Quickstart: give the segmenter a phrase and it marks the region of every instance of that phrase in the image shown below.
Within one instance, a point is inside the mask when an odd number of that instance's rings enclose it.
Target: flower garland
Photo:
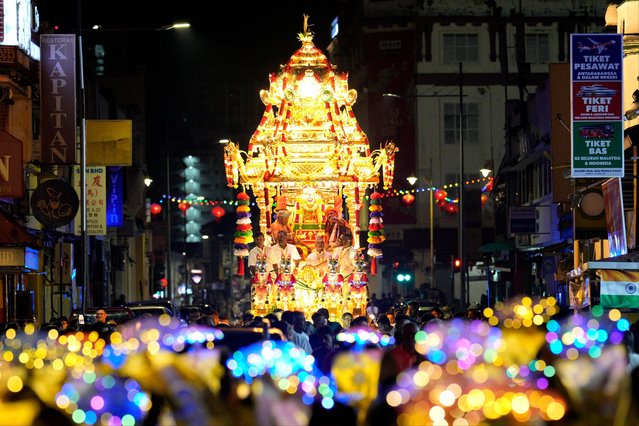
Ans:
[[[254,241],[252,232],[250,206],[250,197],[244,192],[240,192],[237,196],[237,204],[236,213],[237,217],[236,222],[236,229],[234,235],[234,255],[238,257],[238,270],[237,275],[242,276],[244,275],[244,262],[243,257],[247,257],[249,253],[249,244]]]
[[[371,273],[374,277],[377,271],[376,264],[376,258],[382,256],[381,244],[385,239],[384,232],[382,207],[381,202],[382,195],[378,192],[373,192],[370,196],[370,204],[369,209],[370,213],[368,237],[368,249],[367,253],[371,258]]]

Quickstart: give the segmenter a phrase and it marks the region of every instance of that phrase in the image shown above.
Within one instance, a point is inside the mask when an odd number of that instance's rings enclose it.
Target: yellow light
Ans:
[[[22,390],[23,386],[23,384],[22,379],[18,376],[11,376],[7,381],[7,389],[12,392],[16,393]]]
[[[520,414],[526,413],[530,408],[530,404],[527,397],[523,394],[517,394],[512,400],[512,408],[513,412]]]
[[[305,71],[305,74],[301,81],[298,84],[298,88],[297,93],[300,98],[317,98],[320,93],[320,86],[314,75],[312,70],[309,69]]]

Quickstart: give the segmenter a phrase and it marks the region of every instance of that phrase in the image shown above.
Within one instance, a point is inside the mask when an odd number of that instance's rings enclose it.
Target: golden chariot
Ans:
[[[275,244],[270,232],[275,206],[284,207],[291,213],[288,222],[295,236],[295,241],[303,258],[312,250],[316,237],[324,231],[326,211],[333,209],[340,213],[352,231],[354,248],[359,249],[360,213],[368,190],[374,190],[381,182],[384,189],[392,187],[395,154],[398,149],[392,141],[388,141],[378,149],[371,150],[368,138],[358,124],[352,108],[358,98],[356,90],[348,88],[348,73],[338,73],[321,50],[316,47],[304,16],[304,31],[297,36],[303,45],[291,57],[287,64],[280,66],[280,71],[269,75],[270,89],[260,91],[260,97],[266,108],[258,126],[251,137],[246,151],[241,150],[237,143],[230,141],[225,145],[224,158],[228,186],[251,193],[260,211],[259,226],[270,244]],[[295,274],[295,307],[310,316],[327,299],[324,293],[325,277],[302,260]],[[263,274],[270,282],[268,296],[252,297],[252,312],[264,313],[275,308],[278,300],[276,276]],[[341,312],[352,311],[349,294],[345,291]],[[331,319],[340,319],[340,309],[331,309]],[[345,285],[350,277],[343,277]],[[358,305],[362,297],[359,293]]]

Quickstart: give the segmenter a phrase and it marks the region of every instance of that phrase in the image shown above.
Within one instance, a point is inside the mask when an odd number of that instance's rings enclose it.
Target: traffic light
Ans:
[[[460,272],[462,264],[461,259],[457,258],[454,258],[452,262],[453,270],[455,272]]]
[[[404,270],[399,270],[396,275],[396,279],[398,283],[409,283],[413,280],[413,276],[412,272]]]

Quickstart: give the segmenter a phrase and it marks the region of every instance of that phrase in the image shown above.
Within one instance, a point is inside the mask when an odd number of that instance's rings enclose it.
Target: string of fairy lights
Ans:
[[[169,202],[179,205],[185,203],[191,206],[237,206],[237,200],[233,199],[228,199],[220,200],[219,198],[214,200],[203,196],[189,197],[168,196],[167,194],[162,194],[158,204],[165,204]],[[449,184],[445,184],[440,187],[435,186],[429,187],[419,187],[407,189],[390,189],[386,191],[380,191],[382,198],[387,198],[402,197],[407,194],[416,194],[428,192],[431,190],[435,193],[446,194],[446,190],[458,189],[460,185],[459,182]],[[493,177],[482,178],[473,179],[464,181],[464,185],[467,186],[482,184],[482,192],[490,192],[492,188]],[[451,198],[446,195],[440,198],[440,202],[445,202],[451,204],[456,204],[459,202],[458,198]],[[257,205],[253,200],[250,205],[253,206]],[[367,195],[363,197],[368,200],[370,196]]]

